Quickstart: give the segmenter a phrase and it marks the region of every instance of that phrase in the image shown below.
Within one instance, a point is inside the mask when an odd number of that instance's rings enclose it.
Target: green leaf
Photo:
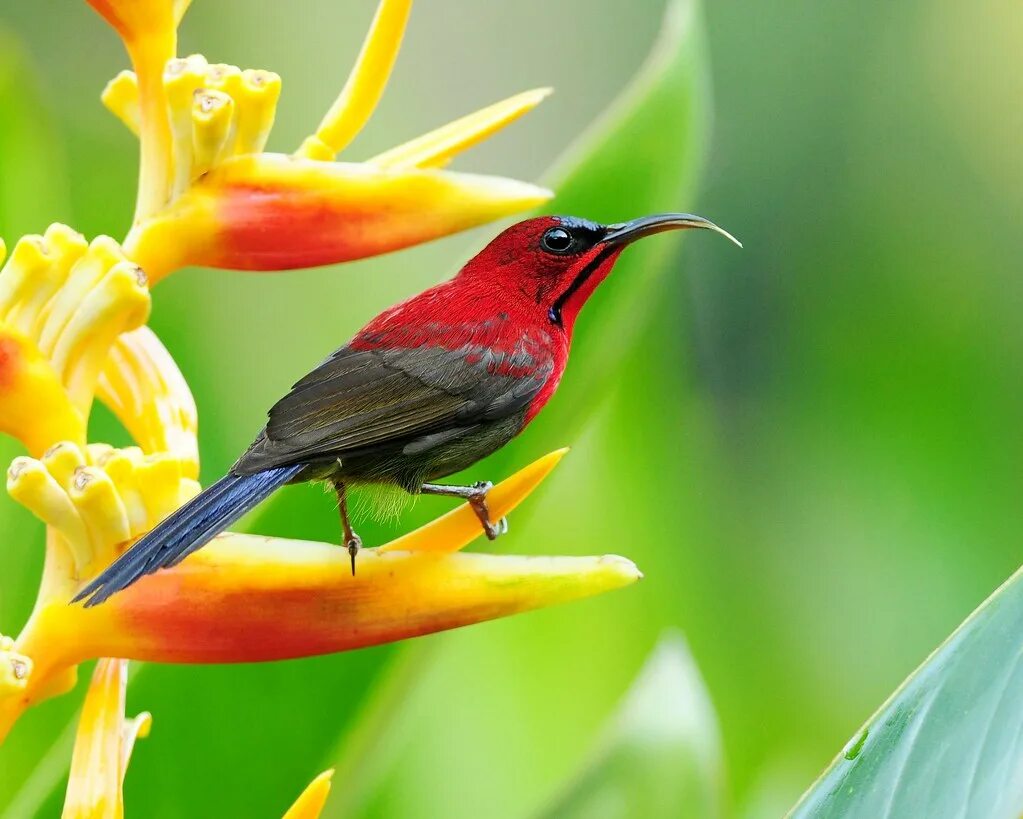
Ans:
[[[601,741],[593,760],[568,791],[542,814],[553,819],[588,819],[641,816],[651,819],[712,819],[722,814],[723,765],[720,738],[714,710],[687,645],[680,635],[671,634],[663,638],[641,671]]]
[[[655,622],[629,636],[616,627],[624,595],[529,618],[517,618],[403,647],[390,672],[377,681],[374,698],[326,764],[336,764],[341,783],[327,806],[327,816],[408,814],[428,805],[444,805],[444,816],[516,816],[536,809],[570,770],[571,763],[589,744],[601,718],[621,694],[661,627]],[[552,184],[559,194],[547,210],[613,221],[657,211],[690,208],[708,136],[709,92],[699,5],[691,0],[675,0],[668,6],[661,37],[640,73],[590,133],[568,151]],[[548,448],[576,443],[622,375],[625,359],[662,295],[661,284],[679,245],[668,236],[631,248],[583,312],[576,328],[572,359],[558,394],[525,434],[472,471],[474,475],[500,475]],[[514,550],[520,542],[544,549],[608,548],[587,524],[587,511],[578,498],[600,498],[602,477],[577,449],[548,483],[543,500],[552,502],[542,520],[536,503],[516,513],[502,548]],[[457,772],[458,799],[452,801],[444,771]]]
[[[811,817],[883,819],[887,817],[948,816],[1016,819],[1023,811],[1023,652],[1023,568],[986,600],[903,684],[851,740],[790,813],[796,819]]]

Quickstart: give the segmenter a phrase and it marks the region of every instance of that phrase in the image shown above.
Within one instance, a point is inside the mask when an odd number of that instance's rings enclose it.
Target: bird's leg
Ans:
[[[334,480],[333,484],[338,498],[338,509],[343,533],[344,545],[350,554],[352,575],[355,576],[355,560],[362,544],[361,538],[354,532],[349,519],[345,485],[342,481]]]
[[[508,531],[508,523],[507,518],[502,518],[495,524],[491,522],[487,502],[487,493],[494,487],[490,481],[474,483],[469,486],[461,486],[425,483],[420,488],[420,494],[439,495],[459,498],[468,501],[479,520],[489,540],[493,540]]]

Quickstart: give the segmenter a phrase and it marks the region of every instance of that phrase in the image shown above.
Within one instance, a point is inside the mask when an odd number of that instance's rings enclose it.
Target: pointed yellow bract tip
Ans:
[[[457,154],[473,146],[533,109],[552,92],[552,88],[541,88],[521,93],[462,118],[404,144],[389,150],[368,161],[383,168],[402,169],[417,167],[443,167]]]
[[[348,145],[362,129],[373,113],[383,93],[399,51],[412,5],[412,0],[382,0],[353,69],[341,92],[321,122],[315,134],[307,139],[296,152],[296,156],[329,161]]]
[[[283,819],[316,819],[320,816],[331,788],[331,781],[334,774],[334,769],[328,769],[320,774],[312,781],[284,815]]]
[[[378,552],[398,551],[447,553],[458,551],[483,533],[478,519],[468,504],[464,504],[454,510],[414,531],[378,548]],[[492,519],[496,521],[508,514],[536,489],[568,452],[568,448],[563,448],[547,454],[495,486],[488,494],[488,505]]]

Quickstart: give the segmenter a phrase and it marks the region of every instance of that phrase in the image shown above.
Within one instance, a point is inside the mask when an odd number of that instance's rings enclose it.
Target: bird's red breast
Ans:
[[[546,309],[523,298],[511,296],[501,288],[484,288],[478,281],[461,279],[456,277],[411,298],[383,312],[363,328],[349,343],[355,349],[441,349],[451,353],[451,358],[489,376],[533,382],[542,377],[543,385],[527,405],[524,426],[540,411],[556,390],[567,362],[569,347],[568,335],[547,320]]]

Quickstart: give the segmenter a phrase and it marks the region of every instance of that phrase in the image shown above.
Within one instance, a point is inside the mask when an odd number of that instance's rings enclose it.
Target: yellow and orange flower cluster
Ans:
[[[17,241],[0,272],[0,430],[21,440],[29,451],[7,470],[8,492],[46,524],[46,561],[35,608],[17,638],[0,637],[0,739],[29,705],[73,687],[78,663],[97,656],[187,663],[268,660],[344,650],[442,630],[597,593],[631,583],[640,576],[632,563],[617,557],[513,557],[461,553],[480,532],[475,516],[466,506],[361,557],[358,577],[348,575],[346,554],[333,545],[226,533],[175,568],[157,573],[96,609],[67,605],[78,589],[137,537],[198,491],[197,412],[188,385],[160,340],[147,327],[151,284],[188,263],[264,271],[337,262],[403,248],[536,205],[549,195],[541,188],[515,181],[441,170],[453,156],[537,105],[547,91],[526,92],[359,164],[334,159],[366,123],[382,93],[408,18],[411,0],[382,0],[355,70],[318,128],[292,155],[263,153],[281,86],[278,75],[176,56],[176,27],[188,4],[182,0],[89,0],[121,35],[134,69],[116,76],[103,95],[104,102],[140,139],[140,179],[134,223],[123,242],[100,236],[90,242],[62,224]],[[146,719],[122,728],[125,664],[107,659],[99,664],[83,714],[65,815],[120,815],[120,786],[134,736],[145,734]],[[493,515],[504,516],[539,484],[563,455],[555,451],[493,489],[490,499]],[[109,406],[137,444],[121,450],[88,441],[88,419],[95,396]],[[315,816],[329,783],[327,775],[314,783],[289,815]]]
[[[454,156],[535,107],[548,92],[543,89],[516,95],[359,164],[334,160],[368,122],[384,90],[398,52],[412,0],[383,0],[349,80],[316,130],[293,154],[264,153],[282,84],[274,72],[210,63],[200,55],[174,57],[174,36],[154,31],[154,21],[178,19],[187,3],[96,2],[92,3],[122,34],[136,71],[120,73],[107,87],[102,100],[142,141],[139,199],[135,223],[125,242],[127,250],[155,282],[181,266],[192,264],[248,270],[278,270],[348,261],[420,243],[541,204],[551,193],[533,185],[501,178],[438,170]],[[160,14],[135,16],[139,6],[161,6]]]

